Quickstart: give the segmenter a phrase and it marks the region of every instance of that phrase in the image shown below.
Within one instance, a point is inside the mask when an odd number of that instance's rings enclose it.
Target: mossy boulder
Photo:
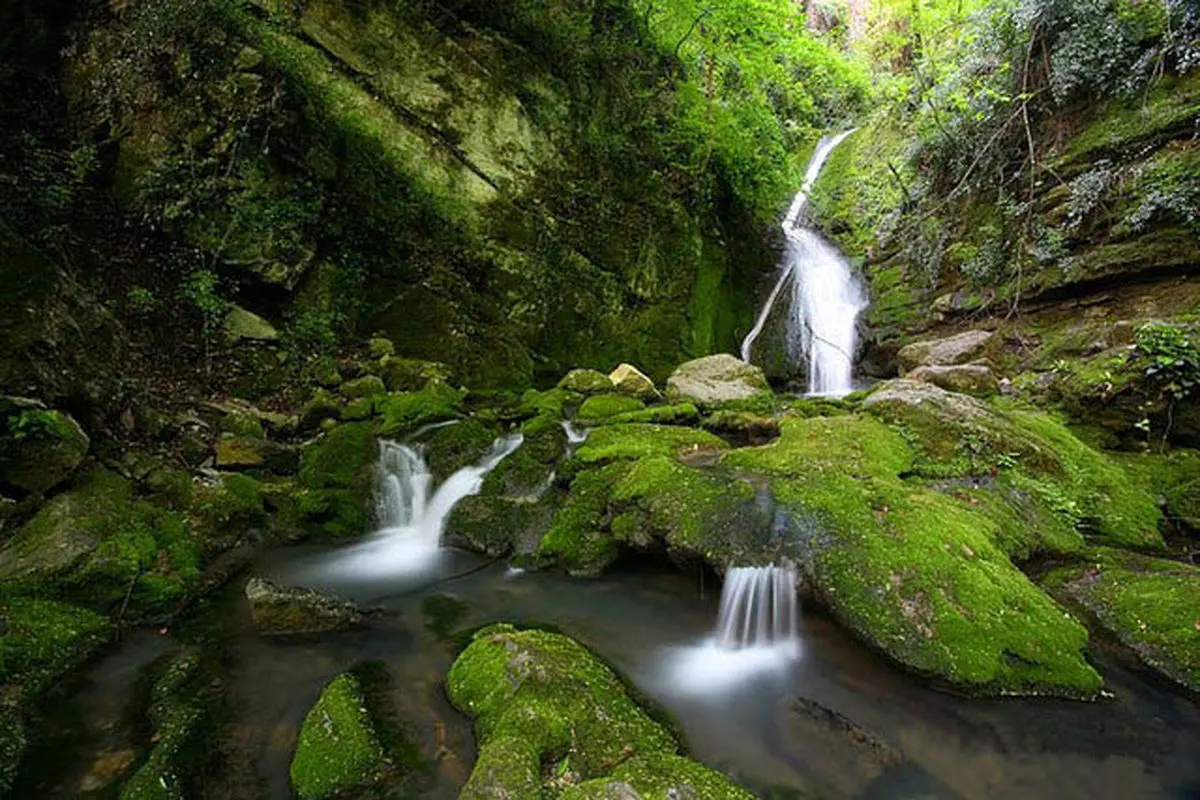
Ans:
[[[368,510],[373,484],[373,466],[379,455],[374,426],[368,422],[349,422],[335,426],[320,438],[306,446],[302,452],[299,476],[299,491],[292,506],[301,527],[308,531],[334,538],[346,538],[359,536],[366,532],[369,523]]]
[[[279,333],[269,322],[260,316],[238,306],[233,306],[225,318],[223,326],[226,341],[231,344],[250,343],[273,343],[278,341]]]
[[[500,433],[499,429],[476,418],[470,418],[432,430],[419,440],[436,483],[440,483],[458,470],[476,463],[487,454]]]
[[[678,403],[672,404],[651,406],[647,408],[622,412],[599,420],[587,420],[583,418],[577,418],[578,423],[591,425],[624,424],[637,423],[690,426],[700,421],[700,412],[692,403]]]
[[[690,402],[702,409],[708,410],[725,407],[758,403],[769,406],[773,401],[773,394],[762,370],[729,354],[718,354],[686,362],[678,366],[668,379],[666,393],[667,400],[674,403]]]
[[[201,546],[207,550],[220,551],[232,545],[247,533],[266,522],[266,511],[263,485],[250,476],[234,473],[224,473],[216,480],[204,483],[194,487],[189,512],[190,527],[199,537]]]
[[[0,599],[0,685],[7,684],[18,688],[20,694],[28,698],[35,698],[58,682],[61,677],[76,668],[109,640],[112,628],[107,618],[90,610],[59,601],[11,594]]]
[[[583,395],[614,392],[614,387],[613,383],[605,373],[590,369],[576,369],[567,373],[557,384],[558,389]]]
[[[349,400],[353,400],[385,394],[387,390],[382,379],[373,375],[367,375],[342,383],[338,390],[341,395]]]
[[[981,364],[946,365],[936,365],[920,366],[910,372],[906,377],[911,380],[927,382],[946,390],[981,397],[996,395],[1000,392],[999,382],[989,366]]]
[[[900,349],[898,356],[903,372],[909,372],[921,366],[936,365],[940,366],[964,364],[997,355],[1000,347],[1000,339],[993,331],[971,330],[943,338],[912,343]]]
[[[338,675],[324,687],[318,700],[305,717],[290,769],[291,784],[301,800],[318,800],[362,789],[375,782],[387,767],[387,756],[365,706],[362,688],[357,678],[349,673]]]
[[[774,500],[789,514],[789,535],[805,552],[799,560],[813,593],[850,630],[906,667],[971,692],[989,694],[1040,693],[1091,698],[1101,689],[1101,678],[1082,656],[1088,633],[1013,565],[1003,543],[1028,538],[1028,524],[1017,511],[996,514],[998,505],[911,479],[916,454],[907,440],[894,429],[867,415],[784,420],[780,439],[768,446],[730,452],[721,465],[769,478]],[[1057,540],[1037,544],[1052,549],[1062,546]]]
[[[373,338],[368,340],[367,345],[367,352],[370,357],[377,359],[385,358],[393,355],[395,351],[394,343],[390,339],[382,338]]]
[[[560,634],[496,625],[480,631],[452,667],[447,677],[447,691],[454,705],[475,719],[480,754],[461,797],[469,799],[498,797],[538,799],[553,786],[571,797],[602,797],[603,787],[611,782],[627,783],[641,798],[659,800],[674,797],[720,800],[753,797],[718,773],[682,757],[670,732],[640,709],[618,678],[599,660],[576,642]],[[553,778],[546,778],[546,764],[554,765]]]
[[[389,394],[385,397],[377,398],[377,409],[380,416],[379,433],[385,436],[395,436],[410,432],[423,425],[456,418],[460,416],[465,393],[439,381],[432,381],[421,390]]]
[[[219,438],[216,444],[215,464],[217,468],[227,470],[249,470],[260,469],[282,474],[294,474],[299,468],[299,453],[295,448],[266,439],[226,433]]]
[[[594,394],[586,398],[576,414],[575,421],[580,424],[590,425],[617,415],[640,411],[645,408],[644,403],[638,399],[624,394],[611,393]]]
[[[608,375],[608,379],[617,392],[637,398],[645,402],[652,402],[662,399],[653,381],[647,376],[631,364],[622,363]]]
[[[78,424],[70,415],[58,411],[46,410],[40,403],[14,398],[0,398],[0,482],[30,493],[43,493],[57,486],[79,466],[88,452],[90,440]]]
[[[0,550],[0,579],[10,586],[36,588],[51,582],[75,599],[106,608],[128,599],[129,614],[164,612],[199,582],[201,549],[182,513],[165,510],[135,498],[131,483],[114,474],[97,469],[76,488],[57,495]]]
[[[338,420],[341,415],[341,405],[334,396],[324,389],[317,389],[301,409],[298,424],[302,430],[314,430],[327,420]]]
[[[1096,548],[1085,563],[1055,570],[1045,576],[1042,582],[1053,591],[1064,595],[1090,612],[1101,626],[1134,651],[1151,668],[1195,693],[1200,693],[1200,568],[1193,565],[1106,548]]]
[[[408,392],[419,391],[425,388],[432,382],[448,384],[453,374],[448,366],[437,362],[403,358],[388,355],[379,360],[380,373],[389,392]]]
[[[320,633],[353,628],[362,622],[363,614],[353,603],[310,589],[299,587],[280,587],[265,579],[256,577],[249,580],[244,588],[255,628],[262,634],[278,634]]]

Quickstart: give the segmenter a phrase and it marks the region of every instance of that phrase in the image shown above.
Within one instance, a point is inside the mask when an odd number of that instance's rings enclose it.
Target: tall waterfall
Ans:
[[[851,272],[847,263],[837,250],[807,225],[806,210],[811,189],[832,151],[852,130],[820,139],[807,167],[802,187],[793,200],[782,226],[786,239],[785,252],[778,279],[741,346],[741,358],[749,363],[752,346],[762,331],[779,296],[788,282],[792,282],[791,308],[786,324],[788,353],[793,362],[808,359],[809,392],[813,394],[839,396],[850,392],[857,316],[867,305],[865,293]]]
[[[476,464],[459,469],[433,491],[433,476],[424,458],[421,447],[383,440],[379,441],[379,458],[376,464],[376,513],[380,527],[375,534],[362,542],[337,552],[321,569],[326,575],[341,577],[381,578],[423,571],[435,561],[445,524],[453,508],[465,497],[477,494],[481,490],[485,477],[524,442],[521,433],[497,438],[487,455]]]
[[[715,641],[721,648],[732,649],[794,644],[797,637],[798,608],[796,594],[796,571],[791,568],[769,566],[730,569],[726,576],[715,633]]]

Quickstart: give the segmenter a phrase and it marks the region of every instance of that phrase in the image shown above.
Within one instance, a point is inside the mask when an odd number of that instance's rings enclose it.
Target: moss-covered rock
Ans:
[[[439,381],[432,381],[422,390],[390,394],[377,400],[378,412],[382,418],[379,427],[380,435],[394,436],[409,432],[422,425],[457,418],[461,413],[461,408],[465,393]]]
[[[367,375],[345,382],[338,388],[338,392],[347,399],[353,400],[385,394],[387,390],[382,379],[373,375]]]
[[[574,421],[584,425],[591,425],[616,415],[637,412],[644,409],[644,403],[639,399],[625,395],[611,393],[594,394],[588,397],[580,407]]]
[[[47,410],[39,403],[15,398],[0,397],[0,484],[6,484],[31,493],[43,493],[60,484],[82,462],[88,451],[91,441],[72,417],[59,411]]]
[[[263,578],[252,578],[246,583],[245,592],[255,627],[260,633],[277,634],[319,633],[349,629],[363,622],[363,614],[354,604],[336,597],[313,590],[299,587],[280,587]]]
[[[567,373],[559,382],[557,388],[566,391],[585,395],[612,392],[614,388],[613,382],[604,373],[590,369],[576,369]]]
[[[552,782],[570,797],[602,797],[595,792],[609,782],[626,782],[645,798],[691,797],[716,799],[748,798],[752,796],[716,772],[683,758],[672,735],[637,706],[617,677],[593,655],[566,636],[537,630],[519,631],[505,624],[481,630],[453,665],[446,679],[451,702],[474,718],[481,752],[461,797],[541,798]],[[544,777],[546,764],[557,765],[551,778]]]
[[[500,432],[498,428],[487,424],[476,418],[468,418],[453,424],[438,428],[430,432],[420,440],[426,455],[426,459],[437,483],[442,482],[457,470],[476,463],[487,454]]]
[[[905,372],[909,372],[921,366],[942,366],[967,364],[997,354],[1000,343],[999,338],[992,331],[970,330],[944,338],[918,342],[907,345],[899,351],[898,356],[902,368]]]
[[[319,698],[305,718],[290,771],[293,789],[302,800],[318,800],[367,786],[374,782],[386,768],[387,757],[365,707],[362,689],[357,678],[349,673],[337,676],[324,687]]]
[[[246,469],[250,470],[263,469],[282,474],[294,474],[299,467],[299,453],[292,447],[262,438],[257,438],[226,433],[219,438],[216,445],[215,465],[220,469],[233,470]]]
[[[424,390],[430,383],[449,383],[452,375],[450,368],[442,363],[389,356],[385,356],[379,360],[380,371],[388,390],[392,392],[412,392]]]
[[[993,396],[999,393],[999,382],[990,368],[982,364],[949,365],[951,366],[933,365],[920,366],[911,371],[906,377],[911,380],[927,382],[946,390],[981,397]]]
[[[76,668],[109,639],[111,626],[107,618],[89,610],[60,601],[16,595],[0,597],[0,683],[18,687],[22,695],[33,699],[57,683],[61,677]]]
[[[773,394],[762,370],[729,354],[717,354],[687,362],[678,366],[667,381],[666,397],[671,402],[691,402],[702,409],[709,410],[735,405],[764,404],[769,407],[773,402]]]
[[[635,397],[645,402],[652,402],[662,399],[653,381],[647,376],[631,364],[622,363],[609,374],[608,378],[617,392]]]
[[[393,355],[395,351],[394,343],[389,339],[378,337],[367,340],[367,352],[370,357],[377,359],[382,359]]]
[[[769,477],[774,498],[791,513],[791,533],[807,552],[801,561],[817,596],[848,628],[907,667],[977,693],[1046,693],[1090,698],[1100,689],[1101,679],[1082,657],[1088,633],[1014,566],[1001,543],[1019,535],[1007,529],[1024,525],[1019,514],[995,515],[990,506],[968,496],[942,492],[903,477],[912,474],[915,454],[903,435],[869,416],[785,419],[780,440],[768,446],[730,452],[721,464]]]
[[[333,395],[323,389],[318,389],[301,409],[299,416],[299,426],[304,430],[312,430],[318,427],[326,420],[338,420],[341,415],[341,406]]]
[[[634,460],[651,456],[687,456],[702,453],[718,453],[728,447],[722,439],[708,432],[684,427],[644,424],[615,424],[597,428],[591,431],[587,439],[576,451],[575,457],[586,464],[597,464],[617,460]]]
[[[10,586],[36,588],[51,582],[78,600],[107,608],[127,598],[130,614],[163,612],[200,581],[200,548],[181,513],[164,510],[134,497],[132,484],[112,473],[96,470],[75,489],[57,495],[0,550],[0,579]]]
[[[356,422],[337,425],[302,451],[299,478],[299,490],[294,507],[302,526],[309,531],[336,538],[358,537],[366,531],[368,523],[368,509],[373,483],[372,466],[379,455],[374,426],[368,422]]]
[[[592,421],[579,417],[576,421],[590,425],[623,424],[658,424],[687,426],[696,424],[700,419],[700,411],[692,404],[686,403],[652,406],[647,408],[618,413],[603,419]]]
[[[1137,653],[1147,665],[1193,692],[1200,693],[1200,567],[1106,548],[1096,548],[1085,563],[1052,571],[1043,578],[1044,585],[1081,605],[1094,616],[1100,625]]]

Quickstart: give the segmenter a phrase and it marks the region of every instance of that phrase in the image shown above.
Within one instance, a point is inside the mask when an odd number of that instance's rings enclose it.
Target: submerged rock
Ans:
[[[347,673],[337,676],[324,687],[318,700],[305,717],[290,770],[291,785],[301,800],[320,800],[367,786],[377,780],[387,767],[387,756],[366,709],[361,685],[354,675]]]
[[[1143,662],[1162,675],[1196,693],[1200,693],[1200,567],[1106,548],[1098,548],[1086,563],[1053,571],[1043,579],[1043,584],[1085,607],[1103,628],[1136,652]]]
[[[762,370],[729,354],[718,354],[686,362],[678,367],[668,379],[666,397],[672,402],[691,402],[700,407],[706,409],[754,401],[770,401],[772,394],[766,378]]]
[[[917,367],[906,376],[908,380],[920,381],[932,384],[948,391],[983,397],[995,395],[1000,392],[1000,385],[991,368],[983,364],[943,365],[928,365]]]
[[[590,369],[576,369],[571,371],[559,381],[557,388],[570,392],[585,394],[605,393],[614,391],[613,382],[604,373]]]
[[[0,397],[0,481],[30,493],[43,493],[57,486],[79,466],[88,452],[90,440],[78,424],[70,415],[58,411],[48,410],[38,402],[21,398]]]
[[[999,340],[995,333],[989,331],[971,330],[945,338],[912,343],[902,348],[897,355],[904,372],[909,372],[920,366],[936,365],[941,366],[964,364],[994,355],[999,345]]]
[[[246,585],[245,590],[255,627],[260,633],[275,634],[322,633],[349,629],[363,622],[363,614],[355,604],[311,589],[294,587],[280,587],[262,578],[252,578]]]
[[[661,397],[652,380],[634,366],[627,363],[622,363],[609,374],[608,378],[617,392],[635,397],[646,402],[653,402]]]
[[[639,708],[618,678],[586,649],[561,634],[496,625],[480,631],[452,667],[447,677],[447,692],[455,706],[474,718],[481,752],[461,796],[465,800],[502,797],[537,798],[553,785],[567,798],[638,797],[648,800],[689,797],[698,800],[734,800],[753,796],[720,774],[680,755],[678,744],[667,730]],[[553,778],[546,778],[543,767],[547,759],[554,759]]]

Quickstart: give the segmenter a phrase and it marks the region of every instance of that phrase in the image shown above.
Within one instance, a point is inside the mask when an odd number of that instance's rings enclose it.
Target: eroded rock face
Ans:
[[[667,398],[672,402],[691,402],[703,408],[713,408],[728,404],[754,400],[771,392],[767,379],[761,369],[728,354],[717,354],[686,362],[675,369],[667,383]]]
[[[927,365],[918,367],[905,376],[910,380],[919,381],[932,384],[948,391],[984,397],[1000,393],[1000,384],[993,372],[988,366],[981,364],[963,364],[961,365]]]
[[[262,634],[277,634],[319,633],[349,629],[363,622],[363,613],[352,603],[311,589],[291,587],[280,587],[262,578],[252,578],[246,585],[245,591],[256,629]]]
[[[634,366],[627,363],[622,363],[607,376],[617,392],[635,397],[645,402],[650,402],[660,399],[660,395],[652,380]]]
[[[935,365],[940,366],[964,364],[984,358],[992,354],[999,344],[995,334],[989,331],[973,330],[945,338],[909,344],[899,351],[898,356],[903,371],[907,373],[921,366]]]

